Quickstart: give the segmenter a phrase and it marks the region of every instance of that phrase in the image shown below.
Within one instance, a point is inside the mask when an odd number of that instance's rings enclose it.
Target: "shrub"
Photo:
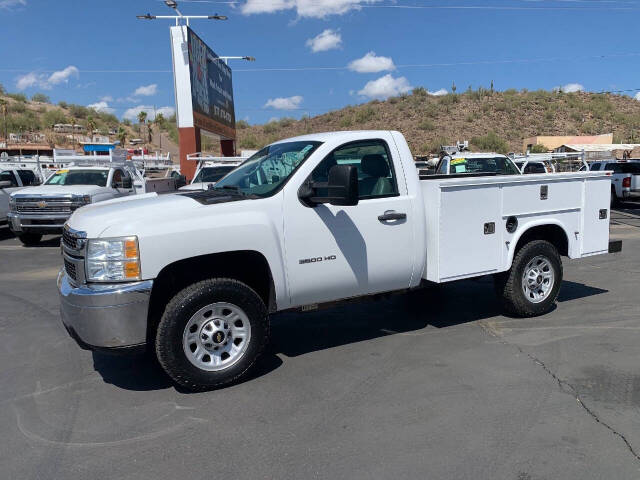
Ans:
[[[341,128],[347,128],[351,126],[352,124],[352,117],[349,115],[344,115],[340,120],[339,124]]]
[[[31,100],[35,102],[46,103],[50,103],[50,97],[42,93],[36,93],[32,95]]]
[[[88,116],[90,112],[88,108],[84,106],[80,105],[72,104],[69,107],[70,112],[71,116],[77,119],[84,119]]]
[[[24,94],[18,93],[8,93],[7,96],[19,102],[25,103],[27,102],[27,98]]]
[[[434,154],[439,153],[441,145],[448,145],[448,140],[443,137],[438,137],[429,142],[424,144],[421,148],[419,153],[422,154],[432,153]]]
[[[41,123],[44,128],[49,128],[56,124],[61,123],[68,123],[67,119],[64,112],[60,109],[55,108],[46,112],[42,116]]]
[[[248,136],[241,138],[239,142],[240,146],[245,148],[252,149],[258,148],[259,144],[255,136],[252,135],[248,135]]]
[[[275,132],[279,130],[279,126],[277,121],[270,121],[263,126],[264,133],[269,134],[275,133]]]
[[[425,88],[423,87],[417,87],[413,89],[412,94],[413,95],[419,97],[423,97],[423,98],[427,96],[427,92]]]
[[[544,145],[540,144],[535,144],[537,145],[533,145],[530,149],[530,153],[546,153],[549,151],[548,150]]]
[[[423,119],[418,126],[421,130],[430,131],[435,130],[436,126],[433,122],[428,119]]]
[[[501,138],[494,132],[488,132],[485,136],[477,137],[472,137],[471,143],[475,146],[480,150],[490,151],[494,151],[500,153],[507,153],[509,150],[509,146],[507,141]]]
[[[236,121],[236,128],[239,129],[244,129],[249,128],[249,125],[247,121],[243,120],[238,120],[240,121]]]
[[[8,106],[8,111],[14,113],[24,113],[27,109],[25,104],[23,103],[13,103]]]
[[[371,120],[375,117],[375,110],[370,107],[366,107],[357,110],[355,116],[355,123],[363,123],[367,122]]]

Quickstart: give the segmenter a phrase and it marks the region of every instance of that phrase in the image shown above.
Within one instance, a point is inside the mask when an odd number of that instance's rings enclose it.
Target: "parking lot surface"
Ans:
[[[451,284],[414,294],[304,314],[280,314],[273,318],[272,345],[249,380],[226,389],[193,395],[176,389],[153,361],[144,356],[119,357],[80,350],[60,324],[55,278],[60,265],[59,238],[49,236],[40,247],[26,248],[0,227],[0,457],[3,478],[177,479],[245,478],[286,479],[316,478],[473,479],[632,479],[640,475],[640,209],[630,203],[612,214],[611,238],[623,239],[623,253],[576,261],[565,260],[565,279],[555,311],[534,319],[513,319],[501,315],[490,278]]]

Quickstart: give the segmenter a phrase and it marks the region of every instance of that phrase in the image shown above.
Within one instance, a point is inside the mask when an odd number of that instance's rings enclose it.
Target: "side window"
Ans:
[[[609,163],[611,164],[607,164],[605,170],[611,170],[615,173],[622,173],[622,169],[620,164]]]
[[[592,163],[589,169],[591,171],[596,171],[600,169],[600,163]]]
[[[443,158],[440,162],[440,164],[436,173],[444,175],[447,174],[447,167],[449,162],[448,158]]]
[[[4,171],[0,172],[0,181],[10,181],[11,183],[11,187],[18,187],[18,184],[13,172],[9,171]]]
[[[30,186],[38,184],[34,172],[33,172],[29,170],[18,170],[18,175],[19,175],[22,182],[23,186]]]
[[[350,143],[339,147],[327,156],[314,170],[311,175],[314,182],[327,182],[329,170],[336,165],[350,165],[356,167],[358,174],[359,197],[361,200],[375,198],[394,196],[398,196],[398,190],[392,162],[386,143],[381,140],[369,140]]]

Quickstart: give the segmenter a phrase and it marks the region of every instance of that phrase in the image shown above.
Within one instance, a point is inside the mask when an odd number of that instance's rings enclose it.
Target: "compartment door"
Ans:
[[[588,178],[584,183],[585,192],[584,195],[584,206],[582,210],[583,233],[582,235],[581,256],[587,256],[608,252],[610,216],[610,205],[611,177]],[[606,218],[600,218],[600,214],[601,210],[606,210]]]
[[[500,248],[502,243],[503,225],[501,214],[501,192],[499,186],[484,185],[464,187],[442,187],[441,198],[439,252],[439,281],[448,281],[466,277],[496,272],[500,264]]]

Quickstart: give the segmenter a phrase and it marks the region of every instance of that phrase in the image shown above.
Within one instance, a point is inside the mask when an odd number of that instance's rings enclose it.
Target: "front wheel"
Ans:
[[[38,244],[41,240],[43,235],[42,234],[30,233],[23,233],[18,235],[19,240],[25,245],[28,246],[33,246]]]
[[[252,367],[263,350],[269,338],[269,325],[267,311],[263,301],[255,291],[243,283],[230,279],[210,279],[193,284],[176,294],[167,306],[158,327],[156,338],[156,352],[159,362],[170,377],[178,384],[192,391],[202,391],[224,386],[238,380]]]
[[[517,316],[530,317],[541,315],[550,311],[555,304],[562,281],[563,271],[561,260],[557,250],[552,244],[544,240],[535,240],[526,244],[516,253],[510,270],[495,277],[496,289],[501,298],[506,311]]]

